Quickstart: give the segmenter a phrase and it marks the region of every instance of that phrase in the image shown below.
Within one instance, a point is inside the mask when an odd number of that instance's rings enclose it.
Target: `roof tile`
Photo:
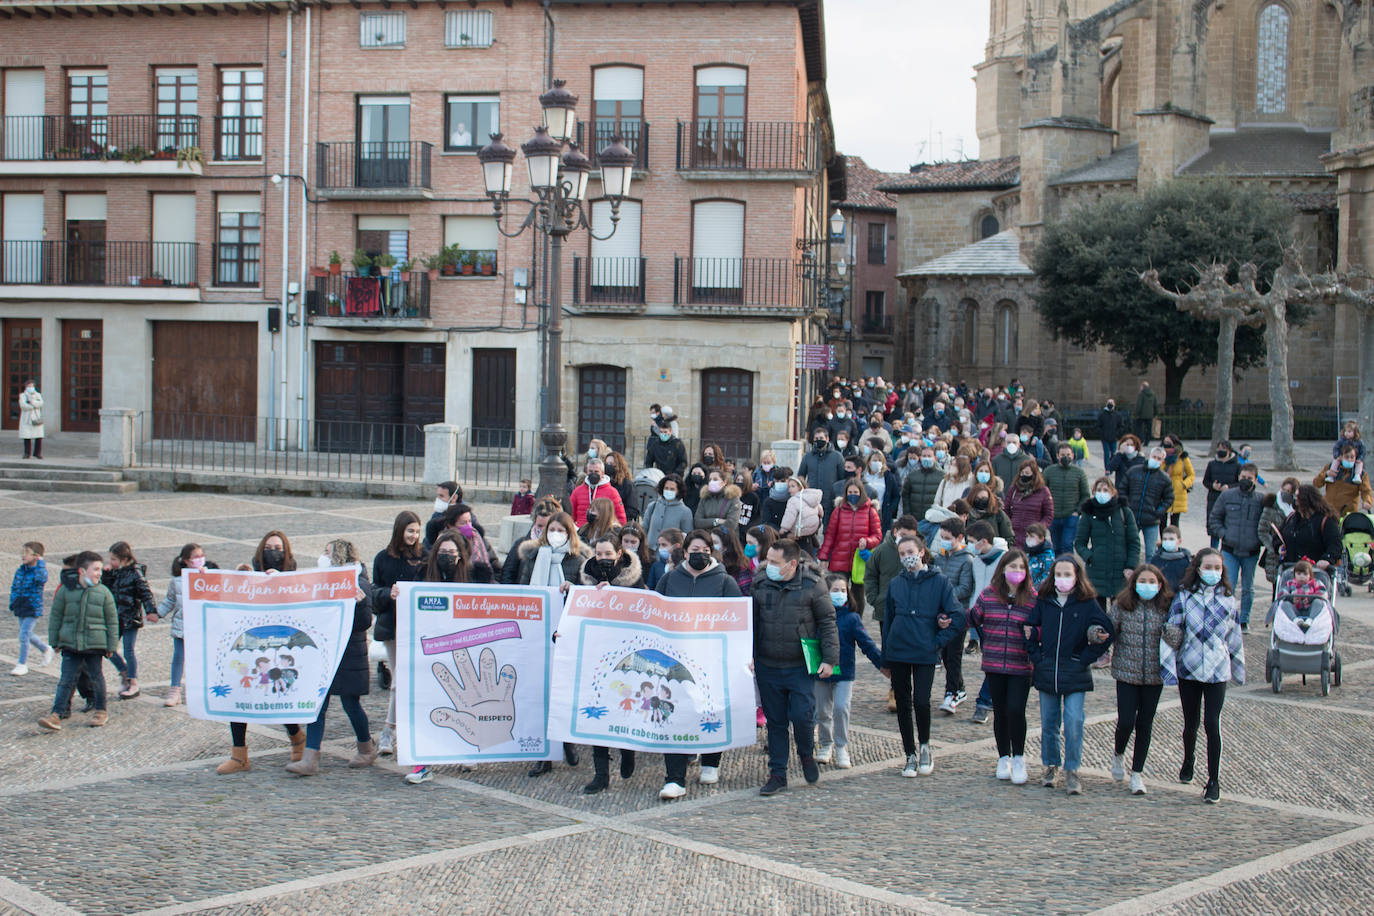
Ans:
[[[911,168],[910,173],[879,185],[879,190],[896,193],[962,190],[997,190],[1015,187],[1020,182],[1020,156],[1011,156],[997,159],[918,164]]]

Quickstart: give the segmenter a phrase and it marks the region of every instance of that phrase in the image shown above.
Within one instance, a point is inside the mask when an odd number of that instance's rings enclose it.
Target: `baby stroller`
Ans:
[[[1346,515],[1342,521],[1342,541],[1345,559],[1343,566],[1337,573],[1337,587],[1341,595],[1347,597],[1352,595],[1352,585],[1366,585],[1370,593],[1374,594],[1374,562],[1370,561],[1374,553],[1374,516],[1356,511]]]
[[[1285,566],[1280,572],[1276,598],[1269,611],[1267,622],[1271,629],[1270,646],[1266,655],[1265,675],[1275,694],[1281,693],[1283,674],[1300,675],[1304,685],[1308,675],[1321,676],[1321,696],[1327,696],[1331,686],[1340,686],[1342,665],[1340,653],[1334,648],[1339,626],[1339,618],[1332,598],[1332,581],[1325,571],[1314,570],[1313,577],[1325,587],[1325,595],[1303,594],[1295,590],[1291,566]]]

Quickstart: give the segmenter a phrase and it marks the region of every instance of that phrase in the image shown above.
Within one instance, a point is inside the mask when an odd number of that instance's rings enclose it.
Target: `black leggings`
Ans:
[[[891,682],[897,706],[898,723],[905,755],[915,754],[917,746],[913,733],[913,705],[915,718],[915,730],[921,744],[929,743],[931,717],[930,698],[935,672],[935,665],[916,665],[892,661],[888,666],[891,676]]]
[[[1023,756],[1027,729],[1026,708],[1031,682],[1030,675],[1014,675],[995,673],[986,673],[986,680],[993,706],[993,731],[999,757]]]
[[[1117,681],[1116,686],[1118,717],[1115,729],[1115,754],[1123,755],[1133,732],[1135,736],[1131,772],[1142,773],[1150,745],[1153,723],[1164,685],[1138,685]]]
[[[965,643],[968,631],[964,629],[940,649],[945,671],[945,694],[956,694],[965,689],[965,684],[962,674],[962,667]]]
[[[231,743],[233,747],[246,747],[246,735],[247,723],[237,722],[230,722],[231,736]],[[300,731],[300,726],[295,724],[289,724],[284,726],[287,733],[294,736]]]
[[[1179,525],[1182,517],[1182,513],[1170,513],[1168,517],[1168,525],[1176,527]],[[1147,562],[1148,558],[1146,558]]]
[[[1205,729],[1207,741],[1208,780],[1214,782],[1218,780],[1222,743],[1219,721],[1227,686],[1226,682],[1208,683],[1179,679],[1179,691],[1184,721],[1183,746],[1185,760],[1193,761],[1197,734],[1200,718]]]

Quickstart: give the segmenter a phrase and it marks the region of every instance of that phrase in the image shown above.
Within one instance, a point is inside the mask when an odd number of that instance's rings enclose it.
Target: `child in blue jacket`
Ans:
[[[1044,525],[1036,523],[1028,526],[1026,532],[1026,552],[1029,564],[1029,570],[1033,588],[1038,589],[1050,577],[1056,554],[1054,545],[1050,543],[1049,532]],[[1071,549],[1071,544],[1065,549]]]
[[[814,683],[819,744],[816,754],[817,763],[830,763],[833,749],[835,767],[845,769],[852,767],[848,750],[848,725],[853,683],[856,675],[856,645],[878,670],[882,670],[882,654],[864,627],[860,614],[854,609],[847,575],[833,572],[825,577],[830,598],[835,607],[840,646],[840,659],[837,672],[826,678],[817,678]]]
[[[20,565],[14,575],[10,592],[10,610],[19,620],[19,646],[18,663],[10,672],[14,677],[28,674],[27,660],[30,646],[43,653],[41,664],[44,668],[53,661],[54,650],[33,632],[38,619],[43,615],[44,589],[49,577],[43,557],[45,547],[40,542],[30,541],[23,545]]]

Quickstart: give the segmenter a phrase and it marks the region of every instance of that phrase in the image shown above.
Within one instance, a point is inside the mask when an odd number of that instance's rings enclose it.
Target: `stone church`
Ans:
[[[1107,350],[1085,351],[1051,338],[1035,311],[1031,254],[1043,227],[1075,206],[1111,193],[1134,192],[1176,178],[1215,176],[1262,184],[1294,203],[1296,231],[1309,271],[1374,265],[1374,0],[992,0],[985,60],[975,66],[980,160],[914,166],[909,173],[880,186],[897,198],[900,279],[906,303],[896,327],[897,365],[920,373],[987,383],[1017,377],[1063,404],[1095,404],[1109,394],[1133,400],[1138,376]],[[1340,375],[1342,410],[1355,396],[1359,347],[1374,348],[1374,333],[1351,308],[1324,308],[1292,336],[1290,363],[1296,406],[1334,407]],[[1263,369],[1245,373],[1235,394],[1238,406],[1267,401]],[[1184,381],[1184,398],[1211,402],[1214,377],[1195,368]],[[1145,375],[1162,392],[1163,366]],[[1173,310],[1161,299],[1161,316]]]

